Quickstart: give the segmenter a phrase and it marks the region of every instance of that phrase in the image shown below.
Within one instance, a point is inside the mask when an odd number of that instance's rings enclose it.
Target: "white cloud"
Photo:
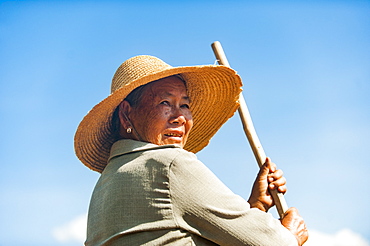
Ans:
[[[74,242],[79,243],[80,246],[84,243],[86,236],[87,215],[85,214],[77,217],[68,223],[53,229],[52,234],[57,241],[61,243]]]
[[[309,239],[304,246],[359,246],[370,246],[370,243],[367,241],[360,235],[354,232],[349,229],[343,229],[334,234],[327,234],[314,230],[310,230],[309,232],[310,234]]]
[[[334,234],[328,234],[317,231],[312,229],[308,232],[310,233],[309,239],[304,246],[364,246],[370,246],[370,243],[358,234],[354,232],[349,229],[343,229]],[[86,234],[87,215],[80,215],[68,223],[64,225],[58,227],[53,230],[52,233],[54,237],[57,241],[61,243],[74,242],[79,243],[81,246],[85,240]]]

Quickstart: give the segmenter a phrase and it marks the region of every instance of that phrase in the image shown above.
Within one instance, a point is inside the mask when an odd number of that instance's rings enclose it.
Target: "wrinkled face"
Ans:
[[[140,102],[136,107],[132,107],[128,116],[131,122],[141,139],[141,140],[159,145],[172,144],[177,144],[183,147],[187,140],[190,131],[193,125],[192,115],[189,106],[189,100],[184,82],[178,78],[173,76],[152,83],[147,86],[143,92]]]

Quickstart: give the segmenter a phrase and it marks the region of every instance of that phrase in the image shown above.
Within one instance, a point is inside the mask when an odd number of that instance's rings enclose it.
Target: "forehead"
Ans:
[[[185,84],[182,80],[177,77],[173,76],[172,76],[150,83],[147,89],[143,94],[144,97],[149,96],[153,97],[170,96],[179,96],[188,98]]]

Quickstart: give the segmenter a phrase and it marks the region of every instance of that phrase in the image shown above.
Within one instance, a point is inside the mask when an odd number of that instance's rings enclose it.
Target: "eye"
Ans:
[[[160,104],[168,106],[170,106],[170,105],[169,101],[163,101],[161,102],[160,103]]]
[[[182,103],[181,108],[185,108],[190,109],[190,105],[188,104],[183,104]]]

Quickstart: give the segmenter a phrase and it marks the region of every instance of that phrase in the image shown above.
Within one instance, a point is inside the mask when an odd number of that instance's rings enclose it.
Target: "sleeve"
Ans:
[[[276,219],[272,215],[250,207],[249,203],[239,196],[235,194],[218,179],[203,163],[198,160],[194,154],[183,151],[177,156],[176,156],[170,166],[170,192],[173,205],[175,220],[180,227],[216,243],[220,245],[272,245],[297,246],[296,238]]]

